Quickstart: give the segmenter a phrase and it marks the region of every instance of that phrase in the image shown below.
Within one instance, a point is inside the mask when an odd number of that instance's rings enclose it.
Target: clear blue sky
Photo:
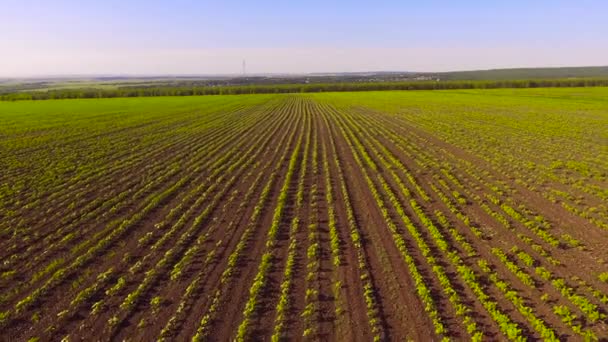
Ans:
[[[539,66],[586,65],[608,65],[608,1],[533,1],[438,1],[267,1],[121,0],[92,1],[58,0],[1,0],[0,5],[0,76],[78,74],[141,74],[238,73],[241,69],[241,60],[246,59],[249,73],[278,72],[309,72],[387,70],[415,70],[430,71]]]

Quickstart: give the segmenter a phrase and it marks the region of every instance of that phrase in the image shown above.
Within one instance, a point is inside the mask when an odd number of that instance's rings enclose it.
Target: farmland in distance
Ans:
[[[599,340],[608,338],[608,88],[570,88],[295,94],[1,102],[0,112],[0,341],[82,340],[182,341],[267,340]]]

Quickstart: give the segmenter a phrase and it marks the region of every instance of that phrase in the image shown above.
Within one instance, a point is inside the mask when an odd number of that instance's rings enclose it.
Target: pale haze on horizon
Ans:
[[[500,68],[608,65],[608,19],[608,3],[603,1],[514,1],[499,3],[484,1],[386,1],[370,2],[356,1],[258,2],[230,1],[85,1],[61,0],[55,1],[3,0],[0,15],[0,77],[106,74],[147,75],[172,74],[238,74],[245,59],[248,73],[289,73],[379,71],[443,71]]]

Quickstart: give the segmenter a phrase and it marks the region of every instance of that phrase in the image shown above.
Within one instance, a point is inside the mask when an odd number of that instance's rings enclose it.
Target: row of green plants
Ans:
[[[498,199],[490,195],[488,195],[494,204],[500,205],[502,209],[515,219],[519,221],[528,228],[533,227],[536,232],[544,232],[544,230],[539,224],[539,222],[544,224],[546,226],[547,224],[542,217],[536,216],[535,221],[531,221],[526,219],[519,213],[515,210],[504,203],[500,203]],[[519,276],[523,282],[532,286],[533,286],[533,282],[529,276],[524,272],[518,269],[518,267],[511,262],[507,260],[503,253],[498,253],[500,259],[507,262],[507,267],[512,270],[515,274]],[[551,244],[555,246],[556,239],[551,237]],[[537,234],[546,239],[547,240],[545,235]],[[497,255],[497,249],[492,251]],[[549,256],[549,260],[555,260],[550,257]],[[578,244],[578,242],[576,241],[573,243]],[[529,259],[527,263],[531,262]]]
[[[195,201],[180,217],[171,227],[168,231],[163,232],[162,236],[150,248],[150,252],[142,258],[142,262],[151,257],[173,236],[181,230],[194,212],[201,211],[199,215],[194,218],[189,228],[185,230],[174,245],[164,253],[163,258],[147,271],[143,280],[135,290],[127,295],[120,306],[121,310],[108,320],[111,329],[118,324],[134,310],[139,298],[164,274],[163,270],[173,264],[174,269],[178,263],[174,263],[179,255],[195,236],[201,236],[198,232],[215,208],[219,206],[225,194],[240,178],[255,161],[255,157],[263,151],[263,145],[252,144],[251,148],[231,163],[225,163],[219,164],[229,166],[225,170],[221,167],[216,169],[208,178],[216,181],[203,192]],[[219,190],[215,189],[220,183],[224,188]],[[208,204],[204,209],[200,208],[202,204]],[[214,194],[214,198],[208,199],[210,194]],[[259,149],[253,154],[254,147]],[[224,179],[229,175],[233,176],[229,179]],[[268,135],[267,142],[272,137]],[[199,190],[192,193],[200,193]]]
[[[219,248],[225,248],[226,239],[220,239],[214,244],[214,248],[208,251],[201,269],[198,273],[192,280],[182,295],[176,310],[167,322],[159,334],[158,341],[164,341],[175,335],[190,309],[195,298],[194,293],[200,289],[204,282],[204,278],[206,274],[207,266],[210,265],[219,253]],[[256,177],[249,187],[245,195],[239,199],[243,200],[234,214],[237,218],[242,216],[246,207],[243,203],[248,203],[263,178],[264,172],[271,165],[265,165],[263,169],[258,172]],[[201,246],[218,227],[220,224],[214,224],[204,235],[197,240],[196,246]],[[235,190],[233,194],[225,204],[222,213],[226,214],[229,209],[229,204],[238,198],[239,193]],[[232,233],[239,220],[232,220],[224,232],[227,235]],[[252,175],[254,170],[259,170],[260,162],[256,162],[248,175]],[[276,131],[276,127],[269,131],[269,137],[272,137]],[[279,144],[281,144],[287,136],[284,136]],[[178,264],[183,262],[182,258]],[[266,145],[265,141],[262,145]]]
[[[296,130],[292,129],[290,134],[284,134],[287,143],[275,146],[274,153],[279,156],[273,169],[269,176],[267,181],[260,194],[243,232],[233,251],[228,258],[228,262],[220,278],[219,284],[216,289],[210,297],[210,303],[206,312],[202,315],[196,332],[192,337],[193,342],[205,340],[209,336],[212,324],[223,302],[223,298],[229,290],[229,286],[236,270],[237,264],[242,258],[249,241],[252,235],[261,218],[263,209],[267,204],[270,198],[270,192],[279,175],[282,164],[287,156],[289,149],[285,147],[295,140]]]
[[[497,273],[493,272],[486,260],[479,260],[478,264],[481,270],[487,274],[490,280],[504,295],[530,323],[534,329],[538,332],[543,340],[548,341],[559,341],[554,331],[541,319],[536,316],[533,309],[525,304],[524,299],[520,296],[516,290],[512,289],[510,285],[506,281],[499,279]]]
[[[455,253],[450,255],[450,259],[457,268],[465,281],[477,296],[496,321],[503,332],[508,338],[515,340],[521,339],[521,329],[506,316],[495,307],[495,303],[484,293],[475,278],[461,262],[460,258]],[[435,258],[431,255],[431,251],[423,240],[422,236],[418,233],[401,206],[398,199],[392,194],[392,190],[382,178],[378,175],[379,181],[383,186],[383,189],[389,196],[400,217],[405,217],[404,223],[412,235],[417,241],[418,246],[421,247],[422,253],[430,260],[430,264],[435,264]],[[434,225],[432,221],[426,216],[414,198],[410,198],[410,203],[412,208],[423,224],[432,232]],[[481,340],[482,334],[476,328],[470,317],[465,316],[463,320],[467,325],[473,339]],[[448,250],[447,243],[443,240],[443,236],[439,234],[437,230],[430,235],[442,239],[437,244],[440,249],[444,251]],[[436,267],[432,270],[439,274],[440,283],[446,283],[450,280],[441,276],[442,271],[442,267]],[[395,173],[391,171],[399,188],[406,187]],[[462,314],[468,313],[468,310],[462,306],[455,305],[456,311]],[[376,152],[376,154],[382,161],[381,154]],[[451,301],[457,297],[451,296]],[[403,195],[408,192],[402,191]],[[451,295],[452,291],[447,290]],[[445,281],[441,281],[442,277]]]
[[[473,268],[467,265],[463,259],[459,255],[457,250],[448,249],[449,245],[445,244],[438,244],[441,251],[447,255],[449,260],[456,268],[457,272],[468,288],[473,292],[477,299],[487,311],[496,323],[503,334],[511,340],[523,340],[522,331],[514,321],[498,307],[498,303],[488,295]],[[451,230],[451,226],[446,218],[441,220],[442,214],[438,215],[435,216],[438,217],[439,227],[444,230]],[[465,247],[468,243],[466,237],[461,237],[452,239],[465,251]],[[487,262],[483,259],[478,259],[479,265],[487,265]],[[478,334],[477,337],[482,338]]]
[[[514,304],[524,316],[528,317],[533,326],[544,338],[548,339],[555,338],[554,332],[547,328],[542,321],[531,314],[530,308],[526,307],[514,291],[511,290],[507,291],[505,287],[508,286],[503,282],[494,282],[506,295],[507,299],[511,300]],[[524,272],[516,265],[507,258],[507,256],[498,249],[494,248],[492,251],[506,266],[509,269],[515,274],[526,284],[534,288],[534,282],[531,277]],[[487,266],[486,260],[480,260],[479,262]],[[528,258],[528,263],[533,262]],[[446,224],[447,220],[441,220]],[[440,248],[445,246],[439,244]]]
[[[308,115],[304,131],[307,137],[304,148],[298,179],[294,215],[290,223],[288,252],[283,273],[283,278],[280,288],[280,296],[276,308],[276,314],[274,324],[273,333],[271,337],[271,341],[280,341],[284,337],[287,327],[287,315],[292,305],[291,292],[293,288],[294,275],[296,271],[295,269],[296,257],[300,243],[297,239],[297,235],[300,229],[300,221],[299,216],[303,211],[303,207],[305,183],[308,169],[308,158],[310,150],[310,142],[312,133],[311,126],[311,119]]]
[[[216,258],[220,253],[220,249],[225,248],[226,239],[220,239],[214,245],[214,247],[207,252],[200,270],[186,288],[180,299],[179,303],[176,310],[159,333],[158,341],[165,341],[173,337],[179,331],[179,325],[183,322],[195,299],[194,295],[201,287],[205,281],[207,268]],[[237,199],[247,202],[250,200],[261,181],[265,171],[270,165],[266,165],[257,175],[244,196],[240,199],[238,191],[234,191],[232,196],[226,202],[221,214],[227,214],[231,204]],[[202,246],[220,225],[218,222],[212,226],[205,234],[197,240],[196,246]],[[232,233],[237,224],[237,220],[232,220],[223,233],[227,235]],[[246,207],[243,205],[239,205],[236,213],[234,213],[235,217],[241,217]],[[256,162],[254,166],[254,170],[258,170],[260,166],[260,162]]]
[[[508,257],[500,248],[495,247],[490,250],[503,264],[506,268],[510,271],[523,283],[528,286],[532,288],[536,288],[536,284],[534,280],[525,272],[517,266],[517,264],[511,261]]]
[[[383,198],[367,171],[366,166],[372,169],[376,174],[377,181],[381,183],[382,190],[390,197],[390,203],[394,206],[399,206],[399,202],[393,194],[391,189],[378,172],[378,167],[363,147],[350,130],[347,131],[348,124],[343,123],[339,126],[344,136],[347,138],[347,142],[351,148],[356,161],[363,172],[365,179],[378,207],[393,238],[394,242],[407,266],[416,286],[416,291],[435,329],[435,333],[447,340],[447,330],[443,321],[437,309],[437,306],[431,294],[431,290],[419,270],[414,259],[408,249],[405,241],[399,232],[398,228],[392,220],[387,207]],[[400,215],[402,219],[405,217]]]
[[[278,235],[282,220],[285,214],[287,202],[290,186],[298,168],[302,168],[302,145],[303,131],[300,131],[298,139],[289,159],[288,168],[282,185],[280,189],[277,203],[273,215],[272,222],[267,234],[265,248],[261,261],[258,267],[258,271],[249,290],[249,298],[245,305],[243,312],[243,318],[238,328],[235,340],[240,341],[248,341],[252,322],[260,304],[261,297],[268,281],[268,274],[273,264],[275,258],[276,248],[278,241]]]
[[[402,152],[419,164],[419,166],[428,169],[431,162],[426,158],[422,163],[418,159],[425,157],[425,151],[421,150],[417,150],[413,153],[408,152],[408,148],[412,148],[411,144],[400,136],[385,123],[379,121],[374,123],[370,122],[371,127],[379,132],[379,135],[384,137],[393,144]],[[431,189],[437,193],[440,198],[453,214],[461,220],[469,229],[474,234],[478,237],[483,238],[484,236],[482,231],[471,223],[470,218],[459,209],[457,203],[455,203],[446,196],[430,182]],[[453,193],[447,184],[434,173],[433,178],[446,188],[449,193]],[[400,160],[389,152],[393,156],[388,158],[395,161],[397,169],[406,169],[402,162],[396,163]],[[443,168],[438,168],[448,177],[455,178]],[[429,197],[427,193],[420,193],[421,198],[425,199]],[[415,181],[409,180],[415,184],[415,188],[421,188]],[[381,147],[383,150],[388,151],[385,147]],[[383,146],[378,143],[377,146]]]
[[[599,78],[576,78],[574,79],[542,79],[520,80],[479,80],[413,81],[387,82],[352,82],[267,85],[263,84],[219,86],[127,86],[116,89],[85,89],[81,88],[40,91],[22,91],[0,95],[0,101],[40,100],[63,99],[78,99],[132,97],[177,96],[226,95],[282,93],[344,92],[363,91],[414,90],[480,89],[511,88],[579,87],[589,87],[608,86],[608,80]]]
[[[175,193],[184,186],[190,177],[186,176],[176,182],[166,190],[160,193],[150,195],[147,200],[147,204],[144,208],[127,219],[104,238],[99,241],[96,245],[90,248],[83,254],[78,257],[69,265],[58,270],[43,284],[34,290],[27,296],[16,303],[14,307],[14,311],[10,311],[6,317],[10,319],[16,313],[20,313],[36,304],[39,299],[61,283],[71,274],[75,272],[107,249],[113,241],[120,238],[125,232],[143,219],[145,215],[160,205],[166,198]],[[5,319],[5,325],[9,319]]]
[[[494,204],[499,207],[514,220],[520,223],[532,231],[543,240],[549,244],[554,247],[560,246],[560,241],[548,232],[535,222],[527,219],[521,214],[516,210],[507,204],[501,201],[497,198],[489,194],[486,194],[486,197]]]
[[[341,294],[342,290],[342,282],[340,278],[339,269],[342,264],[342,259],[341,250],[342,242],[339,231],[338,233],[336,210],[336,204],[333,193],[334,189],[330,172],[328,148],[326,143],[323,147],[323,168],[325,183],[325,188],[328,218],[328,224],[330,236],[330,244],[333,264],[332,283],[333,283],[332,290],[334,298],[334,311],[336,319],[340,317],[344,311]]]
[[[542,239],[553,246],[557,246],[559,242],[557,239],[549,235],[538,234],[538,232],[544,232],[549,225],[542,216],[535,215],[533,220],[527,219],[520,213],[491,195],[487,195],[492,203],[499,206],[514,219],[522,223],[522,225],[534,230]],[[506,266],[527,285],[534,287],[533,282],[529,276],[506,258],[505,254],[494,249],[493,253],[498,256],[501,260],[505,262]],[[533,243],[532,240],[518,233],[520,239],[530,245],[536,251],[544,257],[553,265],[560,265],[560,263],[549,255],[542,247]],[[531,266],[536,263],[533,258],[523,251],[516,251],[518,256],[526,265]],[[566,234],[561,236],[569,245],[575,247],[580,246],[580,242]],[[593,312],[593,308],[586,303],[583,304],[592,312],[592,318],[597,319],[598,311]],[[592,294],[599,299],[603,298],[593,287],[588,286]],[[520,205],[521,209],[529,215],[529,210]],[[492,190],[499,191],[494,185]]]
[[[135,141],[126,140],[126,144],[137,145],[129,148],[137,147],[141,150],[141,155],[120,151],[120,155],[100,156],[98,161],[106,161],[111,164],[116,159],[121,158],[124,162],[113,164],[108,168],[92,168],[68,180],[68,182],[56,185],[57,189],[48,189],[49,195],[44,197],[44,205],[50,210],[44,218],[32,219],[40,214],[33,212],[30,218],[36,225],[47,221],[61,218],[63,223],[66,218],[65,208],[78,210],[70,210],[70,217],[74,218],[81,214],[88,213],[92,203],[85,198],[85,194],[89,192],[85,184],[94,184],[98,187],[109,184],[116,186],[117,175],[127,181],[134,181],[133,177],[122,177],[123,172],[133,166],[135,162],[140,162],[146,158],[154,159],[154,154],[158,155],[159,144],[164,147],[170,147],[168,136],[164,129],[159,129],[160,134],[154,133],[154,129],[159,128],[156,124],[150,128],[137,132],[136,136],[127,138]],[[176,139],[176,142],[186,143],[190,139],[194,138],[191,131],[187,131],[182,139]],[[40,201],[40,197],[21,207],[26,208],[34,206]],[[144,144],[149,141],[148,137],[158,135],[158,139],[154,140],[154,144]],[[44,235],[38,234],[40,229],[36,228],[35,240]],[[52,230],[54,236],[63,238],[64,234],[58,234]],[[120,146],[125,143],[123,139],[115,142]],[[96,198],[93,202],[99,204],[100,198]],[[194,129],[197,125],[189,125],[188,127]],[[92,144],[99,144],[96,139]],[[145,166],[147,167],[153,165],[153,163]],[[65,141],[59,139],[65,145]],[[206,121],[202,120],[203,126]],[[100,151],[105,150],[101,147]],[[10,225],[14,227],[15,223]]]
[[[179,182],[178,183],[177,185],[181,185],[182,184],[188,180],[186,177]],[[95,305],[94,311],[98,311],[98,307],[99,308],[103,307],[101,305],[97,305],[96,307]],[[135,266],[137,266],[141,265],[141,262],[136,263],[132,269],[133,271],[135,268]],[[29,302],[20,302],[21,304],[18,303],[18,305],[24,305],[28,303]],[[175,191],[174,190],[176,189],[175,185],[174,188],[169,190]],[[141,213],[139,214],[143,216],[142,217],[146,214],[145,213]],[[195,188],[195,192],[194,190],[193,193],[197,192]],[[166,195],[163,193],[161,193],[161,195]],[[100,303],[95,303],[98,304],[102,304]],[[121,283],[119,280],[119,284]],[[129,223],[131,222],[126,222]]]
[[[518,237],[529,245],[542,256],[548,260],[551,264],[556,265],[560,265],[559,261],[554,259],[546,252],[542,246],[536,244],[530,239],[524,235],[518,233]],[[547,229],[547,224],[546,220],[539,215],[535,215],[530,219],[525,218],[522,220],[531,221],[540,229]],[[395,126],[388,126],[376,123],[368,123],[368,126],[373,127],[376,129],[380,130],[380,128],[391,127]],[[520,205],[519,206],[519,210],[523,210],[518,213],[523,217],[525,215],[531,215],[531,213]],[[571,243],[569,238],[561,236],[570,246],[578,245],[580,243],[573,239]],[[477,185],[471,184],[470,188],[475,188],[476,190],[480,189]],[[424,151],[429,149],[424,148],[417,151],[417,153],[424,153]],[[453,195],[455,201],[456,201],[463,196]],[[523,222],[522,225],[524,226],[533,225],[529,222]],[[431,164],[426,164],[425,167],[433,169],[434,166],[431,166]],[[424,166],[425,162],[422,163],[416,160],[413,161],[419,165],[423,164]],[[454,191],[446,189],[448,192],[453,194]],[[512,203],[508,206],[513,209]],[[594,296],[595,298],[601,298],[601,296]],[[383,133],[382,136],[386,136],[388,135]],[[467,172],[466,167],[465,169],[461,169]],[[483,173],[484,176],[489,174]],[[501,191],[499,188],[496,192]],[[372,117],[376,118],[379,116],[374,116]],[[466,182],[468,187],[468,181],[464,181]],[[457,184],[456,181],[452,183]],[[416,153],[413,154],[417,157]],[[447,185],[445,188],[449,188]],[[503,207],[499,209],[504,209]],[[481,183],[485,185],[487,184]],[[423,146],[427,145],[420,145]],[[509,216],[513,217],[512,215]],[[463,184],[459,183],[461,185]]]
[[[83,242],[72,248],[71,253],[77,253],[83,251],[99,238],[107,235],[107,233],[112,231],[123,222],[121,219],[115,219],[108,224],[104,230],[87,239]],[[165,181],[169,180],[171,176],[175,175],[177,173],[178,165],[174,164],[170,169],[168,174],[164,174],[158,175],[158,181]],[[135,198],[140,194],[145,194],[153,191],[155,184],[163,184],[161,183],[150,182],[145,186],[141,188],[133,197]],[[67,239],[63,238],[58,245],[58,247],[62,246],[68,243]],[[201,167],[200,163],[197,167],[196,164],[189,163],[191,167],[196,167],[200,168]],[[205,149],[198,152],[201,156],[205,154]],[[70,234],[65,236],[70,237]],[[51,262],[55,264],[55,261]],[[53,246],[51,245],[49,249]]]
[[[376,291],[371,277],[369,263],[365,252],[361,235],[361,228],[357,223],[347,183],[345,179],[343,165],[337,157],[335,161],[341,195],[343,200],[342,204],[345,208],[350,241],[356,252],[357,258],[357,265],[363,298],[366,305],[366,313],[368,320],[368,324],[374,341],[380,341],[385,338],[385,332],[382,320]],[[332,155],[337,156],[339,155],[334,141],[336,132],[331,128],[330,121],[331,115],[324,109],[320,114],[324,122],[325,126],[330,133],[330,145]]]
[[[318,187],[319,169],[319,141],[317,133],[314,131],[311,160],[312,183],[309,195],[309,213],[307,230],[308,234],[308,247],[306,250],[306,275],[305,279],[306,285],[305,296],[304,301],[305,305],[300,315],[302,317],[304,325],[302,336],[307,339],[312,339],[316,338],[318,331],[319,317],[320,313],[319,308],[320,276],[320,271],[321,260],[320,258],[321,248],[319,232],[319,191]]]
[[[120,305],[120,310],[116,310],[113,315],[108,321],[110,328],[120,323],[134,311],[142,296],[146,294],[159,279],[170,267],[176,261],[178,256],[186,247],[202,227],[204,222],[208,219],[214,208],[218,206],[225,191],[235,184],[238,177],[238,173],[224,182],[226,188],[217,192],[212,199],[208,199],[205,192],[200,198],[202,203],[208,202],[208,206],[196,217],[191,224],[163,255],[163,257],[155,264],[153,268],[146,270],[144,279],[139,284],[134,291],[128,293]],[[180,219],[158,240],[156,244],[151,247],[151,252],[143,258],[156,254],[156,250],[169,241],[170,237],[176,234],[185,224],[186,220]],[[223,177],[219,177],[218,182],[224,181]],[[213,187],[209,187],[208,191],[214,191]],[[196,203],[190,208],[198,208]],[[186,217],[190,213],[186,212],[182,217]]]
[[[601,180],[606,177],[598,167],[601,163],[590,162],[595,156],[588,151],[593,151],[597,143],[588,140],[593,133],[581,136],[580,132],[597,132],[597,126],[590,125],[588,120],[569,111],[579,111],[579,107],[573,108],[573,102],[559,102],[563,105],[570,106],[568,110],[557,108],[533,115],[523,116],[521,112],[514,111],[508,115],[501,114],[492,117],[496,122],[492,125],[482,125],[482,117],[488,118],[488,113],[477,114],[474,121],[469,113],[453,113],[461,120],[428,120],[416,122],[440,134],[448,141],[472,151],[485,160],[497,171],[506,177],[514,177],[516,182],[552,201],[557,202],[553,192],[560,192],[566,195],[560,198],[560,205],[601,229],[608,227],[605,220],[600,217],[601,210],[591,210],[592,206],[583,206],[582,197],[574,195],[583,193],[596,200],[604,197],[605,193],[587,178]],[[568,149],[563,149],[557,141],[568,141]],[[510,146],[518,145],[518,153],[514,155]],[[540,155],[536,152],[540,143],[545,153]],[[521,120],[511,120],[509,115],[517,115]],[[518,126],[517,130],[504,129]],[[498,124],[501,130],[494,129]],[[549,105],[548,101],[541,105]],[[559,136],[561,140],[552,138]],[[539,106],[540,102],[533,105]],[[545,124],[552,121],[551,125]]]
[[[430,248],[421,234],[409,218],[399,200],[385,181],[380,179],[384,191],[388,196],[395,209],[403,221],[411,236],[413,236],[423,255],[427,260],[431,268],[438,279],[443,291],[453,306],[457,315],[462,317],[463,324],[473,340],[481,340],[483,335],[472,318],[470,309],[464,305],[460,296],[454,288],[452,284],[452,280],[448,277],[443,267],[438,264]],[[372,148],[374,155],[378,157],[382,165],[388,165],[389,172],[396,183],[399,190],[404,198],[409,198],[410,207],[422,224],[429,232],[435,245],[442,251],[446,251],[451,250],[443,235],[425,213],[414,197],[409,196],[410,191],[406,187],[402,180],[394,170],[404,167],[394,156],[389,156],[390,163],[384,158],[383,153],[387,156],[388,152],[377,141],[375,145],[384,150],[382,153]],[[475,255],[475,253],[470,245],[466,244],[469,248],[469,253]],[[373,137],[368,135],[370,143],[374,141]],[[461,236],[458,240],[464,240]]]
[[[463,186],[461,182],[449,172],[445,169],[441,169],[442,172],[446,177],[449,180],[471,196],[482,208],[492,216],[498,218],[499,222],[501,222],[505,225],[510,226],[509,222],[500,214],[492,211],[486,204],[482,202],[479,196],[470,192],[467,187]],[[541,246],[536,244],[529,238],[521,234],[516,235],[523,241],[532,246],[533,249],[537,251],[553,264],[559,264],[559,262],[551,257]],[[438,194],[443,202],[449,206],[451,211],[459,217],[462,215],[458,211],[450,202],[452,200],[447,199],[444,194],[439,193],[437,188],[433,184],[429,184]],[[537,225],[539,222],[546,226],[547,224],[542,217],[536,216],[534,224],[532,224],[528,219],[526,226],[531,225]],[[479,178],[476,173],[470,173],[467,168],[465,171],[483,184],[489,187],[489,185]],[[448,192],[451,188],[441,179],[436,179]],[[498,193],[502,193],[502,191],[494,185],[491,188]],[[464,220],[465,225],[469,225],[468,220]],[[454,196],[455,199],[459,199],[459,196]],[[536,230],[542,230],[539,226]],[[479,237],[481,235],[474,231]]]
[[[553,276],[550,271],[541,266],[533,266],[536,264],[530,255],[525,252],[520,250],[516,246],[510,251],[523,263],[527,266],[535,269],[536,274],[546,281],[551,281],[552,284],[559,292],[561,289],[561,293],[567,300],[569,295],[577,296],[576,301],[593,312],[592,316],[596,320],[590,320],[593,324],[602,314],[595,310],[597,308],[581,296],[572,294],[573,289],[567,286],[562,278],[557,278],[556,284],[553,284],[551,280]],[[553,312],[574,332],[582,336],[585,340],[594,341],[598,339],[591,330],[587,329],[583,330],[582,325],[576,322],[577,317],[570,310],[567,306],[563,305],[553,304]],[[546,302],[549,300],[549,296],[546,292],[540,299]],[[494,275],[490,278],[497,282],[497,275]],[[489,273],[490,271],[488,267],[484,269]],[[503,256],[507,257],[505,253],[500,251]],[[505,287],[504,282],[500,281],[503,285]]]
[[[169,230],[162,233],[161,238],[157,240],[155,244],[150,247],[151,252],[144,256],[141,261],[144,262],[148,258],[154,255],[156,250],[160,249],[174,235],[183,227],[195,211],[201,211],[200,205],[207,203],[207,207],[193,220],[190,226],[165,254],[163,258],[151,270],[147,271],[144,279],[134,292],[130,293],[121,304],[121,309],[126,312],[123,317],[135,308],[137,300],[163,272],[157,270],[169,265],[169,260],[175,260],[180,253],[178,249],[185,247],[194,236],[200,236],[196,232],[201,228],[202,224],[212,212],[214,208],[218,206],[224,195],[248,169],[254,162],[259,154],[263,151],[266,144],[272,138],[272,134],[264,135],[265,143],[255,143],[246,151],[240,155],[235,155],[239,158],[229,163],[222,157],[223,162],[218,164],[212,173],[206,178],[215,182],[200,195],[200,189],[196,189],[192,194],[199,194],[195,202],[173,224]],[[109,319],[115,323],[120,321],[116,315]],[[224,188],[216,191],[215,187],[221,184]],[[179,265],[179,261],[173,265],[173,269]],[[214,198],[208,199],[210,194],[214,194]],[[233,176],[229,179],[223,179],[229,175]],[[174,212],[170,211],[169,216]],[[262,136],[258,139],[262,141]],[[225,155],[233,155],[229,153]],[[161,227],[157,226],[157,230]]]

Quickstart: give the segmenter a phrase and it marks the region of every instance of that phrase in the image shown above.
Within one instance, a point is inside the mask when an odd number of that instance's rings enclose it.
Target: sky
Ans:
[[[0,77],[76,75],[240,74],[245,59],[247,74],[376,71],[443,71],[499,68],[608,65],[608,1],[514,0],[509,1],[441,0],[413,1],[348,1],[314,0],[300,1],[172,0],[109,0],[101,1],[79,0],[0,0]]]

